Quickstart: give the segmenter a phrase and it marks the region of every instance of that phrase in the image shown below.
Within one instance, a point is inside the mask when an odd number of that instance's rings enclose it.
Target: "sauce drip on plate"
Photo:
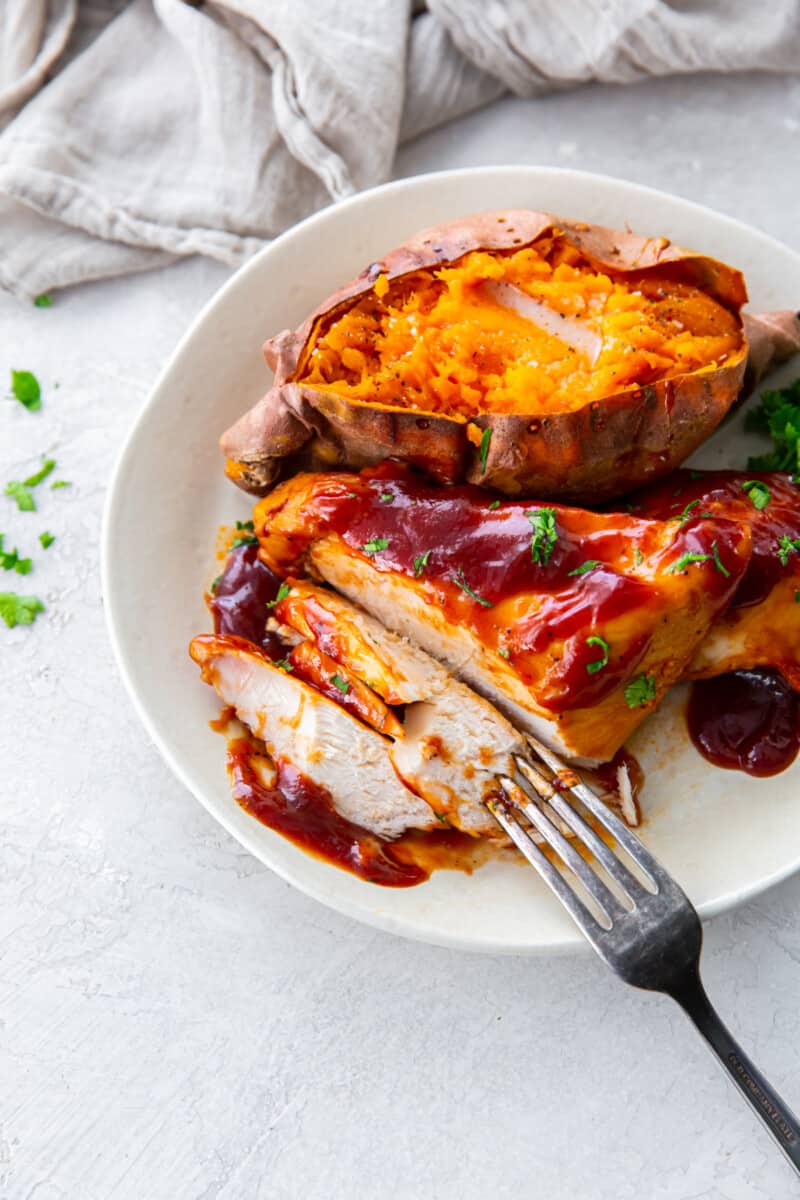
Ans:
[[[763,777],[777,774],[790,766],[800,750],[800,698],[778,672],[762,669],[738,671],[693,684],[687,713],[690,736],[697,749],[711,762],[722,767],[741,770],[751,775]]]

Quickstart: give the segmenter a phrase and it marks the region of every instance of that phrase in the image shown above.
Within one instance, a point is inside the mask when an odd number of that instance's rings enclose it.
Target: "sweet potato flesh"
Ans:
[[[569,411],[628,389],[700,370],[712,371],[741,346],[743,337],[738,315],[698,288],[667,272],[611,273],[590,262],[564,237],[555,233],[513,253],[473,251],[447,268],[415,272],[388,283],[384,276],[355,305],[318,325],[296,378],[305,384],[362,402],[465,417],[482,412],[545,413]],[[555,335],[492,294],[497,283],[511,285],[523,302],[529,296],[562,318],[567,329],[578,330],[583,336]]]

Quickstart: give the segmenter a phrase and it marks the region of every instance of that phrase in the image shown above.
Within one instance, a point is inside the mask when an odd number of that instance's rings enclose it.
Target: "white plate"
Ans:
[[[745,271],[753,308],[796,307],[800,301],[800,256],[749,227],[678,198],[612,179],[566,170],[507,167],[456,171],[413,178],[365,193],[309,218],[279,238],[236,274],[204,310],[175,351],[127,440],[114,475],[104,520],[103,585],[111,636],[124,680],[149,733],[178,777],[234,837],[286,880],[338,911],[393,932],[438,944],[488,952],[540,953],[573,949],[581,943],[569,920],[530,870],[511,863],[486,865],[471,876],[443,870],[419,887],[397,891],[370,885],[303,853],[241,810],[229,795],[224,740],[207,726],[220,705],[186,654],[190,638],[210,625],[202,594],[213,573],[216,528],[248,514],[248,498],[224,479],[217,440],[222,430],[264,391],[270,380],[260,352],[265,337],[298,323],[318,302],[367,264],[420,228],[465,214],[502,207],[530,207],[671,239],[725,260]],[[688,742],[681,714],[682,689],[638,732],[632,747],[646,770],[644,838],[707,916],[741,901],[791,873],[800,865],[800,830],[797,801],[800,767],[762,781],[708,766]],[[706,466],[745,466],[748,441],[736,416],[694,460]]]

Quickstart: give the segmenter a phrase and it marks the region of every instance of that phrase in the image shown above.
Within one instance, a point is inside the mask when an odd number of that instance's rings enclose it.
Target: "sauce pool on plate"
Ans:
[[[694,745],[706,759],[718,766],[741,770],[753,776],[764,777],[775,775],[789,767],[800,750],[800,698],[779,672],[763,669],[738,671],[694,683],[687,712],[689,732]]]

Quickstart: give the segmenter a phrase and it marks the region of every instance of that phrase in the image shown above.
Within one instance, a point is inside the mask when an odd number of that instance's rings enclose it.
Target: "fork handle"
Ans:
[[[707,1043],[736,1087],[749,1104],[800,1175],[800,1123],[795,1115],[744,1052],[717,1014],[710,1001],[697,974],[670,993],[683,1009]]]

